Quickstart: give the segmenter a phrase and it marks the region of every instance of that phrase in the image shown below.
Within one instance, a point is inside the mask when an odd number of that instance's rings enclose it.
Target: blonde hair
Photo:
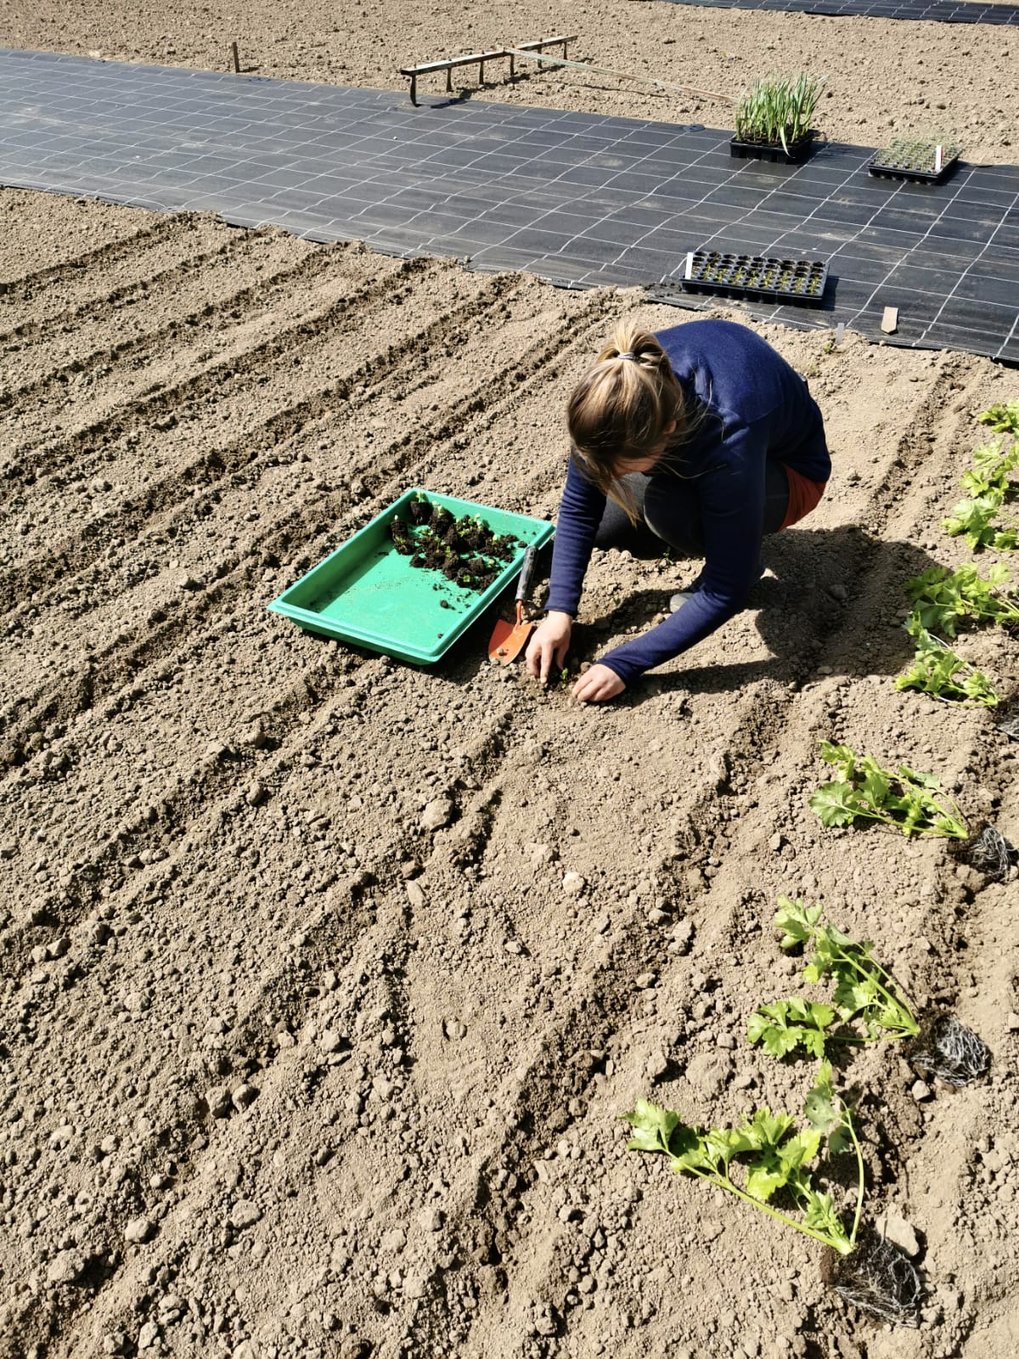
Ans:
[[[678,444],[687,436],[687,411],[683,392],[668,357],[656,337],[632,321],[621,323],[569,398],[567,417],[574,457],[589,480],[624,509],[634,522],[637,513],[620,480],[620,463],[644,458],[665,441]],[[675,431],[666,432],[675,421]]]

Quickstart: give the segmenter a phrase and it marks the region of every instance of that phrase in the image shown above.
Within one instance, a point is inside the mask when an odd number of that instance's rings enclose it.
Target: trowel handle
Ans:
[[[532,544],[526,551],[515,595],[515,601],[519,603],[527,600],[537,557],[537,547]]]

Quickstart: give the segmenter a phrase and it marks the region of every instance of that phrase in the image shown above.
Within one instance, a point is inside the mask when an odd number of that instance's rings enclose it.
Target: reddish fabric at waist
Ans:
[[[779,530],[785,529],[802,519],[816,507],[824,493],[827,483],[810,480],[783,463],[789,486],[789,496],[786,514]]]

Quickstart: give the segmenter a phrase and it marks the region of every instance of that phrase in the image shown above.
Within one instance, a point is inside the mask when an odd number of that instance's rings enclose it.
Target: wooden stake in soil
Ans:
[[[236,41],[232,41],[231,44],[233,67],[235,73],[240,73],[241,69],[239,57],[238,45]]]

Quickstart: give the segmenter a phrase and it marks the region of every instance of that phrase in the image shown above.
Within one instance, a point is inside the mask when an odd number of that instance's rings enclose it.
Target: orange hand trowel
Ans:
[[[526,619],[524,609],[532,578],[538,550],[533,544],[526,551],[515,595],[516,607],[515,623],[500,619],[496,624],[491,635],[488,648],[489,659],[508,664],[520,655],[536,624]]]

